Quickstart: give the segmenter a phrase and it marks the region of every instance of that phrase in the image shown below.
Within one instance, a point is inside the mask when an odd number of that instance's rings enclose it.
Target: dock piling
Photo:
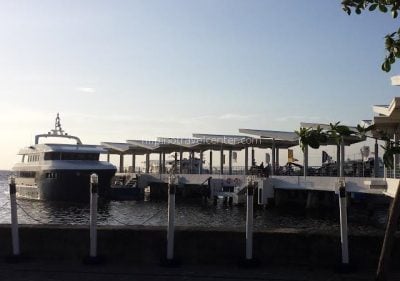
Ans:
[[[246,222],[246,261],[249,261],[253,259],[253,218],[254,194],[255,184],[253,180],[251,179],[248,184],[247,189],[247,201]]]
[[[342,259],[342,264],[347,265],[349,264],[348,240],[348,231],[347,218],[346,191],[344,181],[340,181],[339,193],[339,197],[340,219],[340,227],[341,237]]]
[[[344,168],[345,150],[345,145],[344,140],[342,135],[340,143],[340,163],[339,176],[340,176],[338,184],[339,201],[340,219],[341,248],[342,253],[341,262],[339,266],[339,271],[346,273],[352,270],[351,269],[349,262],[348,236],[347,213],[347,203],[346,192]]]
[[[16,196],[16,188],[15,177],[10,175],[9,180],[9,191],[10,195],[11,215],[11,222],[12,244],[12,253],[13,257],[18,257],[20,254],[19,232],[18,225],[17,207]]]
[[[337,267],[337,271],[344,273],[348,273],[354,271],[354,267],[350,264],[349,259],[348,235],[347,212],[347,201],[346,194],[345,181],[342,176],[339,181],[338,193],[339,197],[340,222],[341,247],[341,261]]]
[[[174,258],[174,239],[175,217],[175,197],[176,189],[175,180],[175,176],[174,174],[170,174],[169,178],[168,191],[168,216],[167,239],[167,246],[166,265],[169,266],[176,266],[177,264],[175,259]]]
[[[91,187],[90,200],[90,253],[89,258],[96,258],[97,256],[97,210],[98,188],[98,178],[97,174],[93,173],[90,178]]]

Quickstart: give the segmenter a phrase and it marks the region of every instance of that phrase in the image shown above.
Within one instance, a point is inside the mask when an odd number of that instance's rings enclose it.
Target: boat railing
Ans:
[[[80,139],[78,137],[69,135],[58,135],[52,134],[48,133],[50,134],[44,134],[36,135],[35,138],[35,144],[38,144],[40,138],[45,138],[52,137],[63,138],[72,139],[76,141],[78,145],[81,145],[82,143]]]
[[[301,167],[296,167],[280,166],[275,169],[274,173],[266,170],[272,167],[266,167],[262,170],[259,166],[249,167],[247,173],[245,171],[245,166],[232,166],[231,171],[230,171],[229,167],[224,167],[221,174],[221,168],[217,167],[212,167],[212,173],[210,173],[210,167],[205,165],[202,172],[198,169],[194,170],[191,172],[186,170],[182,171],[182,174],[210,174],[219,175],[223,174],[226,175],[254,175],[264,177],[272,175],[281,176],[304,176],[304,169]],[[373,169],[351,169],[349,168],[345,169],[345,177],[373,177],[382,178],[386,175],[389,178],[400,178],[400,165],[395,171],[392,169],[386,169],[386,173],[383,167],[379,167],[377,175],[376,176]],[[308,166],[307,176],[334,177],[338,177],[337,168],[331,169],[321,166]],[[145,169],[140,167],[135,167],[135,173],[145,173]],[[159,174],[159,170],[151,170],[149,174]],[[133,172],[133,169],[129,169],[129,172]]]
[[[81,140],[77,137],[76,136],[68,135],[62,128],[59,114],[58,112],[55,121],[55,125],[54,129],[50,130],[47,134],[40,134],[35,136],[35,145],[39,143],[39,139],[42,138],[54,137],[59,138],[63,138],[72,139],[76,141],[78,145],[81,145],[82,144]]]
[[[396,165],[396,167],[394,168],[388,168],[381,174],[383,174],[388,178],[400,178],[400,165]]]

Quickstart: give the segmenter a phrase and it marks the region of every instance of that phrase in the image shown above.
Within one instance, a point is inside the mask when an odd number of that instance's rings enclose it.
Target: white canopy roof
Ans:
[[[239,132],[242,133],[258,136],[262,138],[266,138],[278,140],[292,141],[295,142],[298,140],[298,136],[295,132],[279,131],[268,130],[248,129],[239,129]]]
[[[389,105],[377,105],[373,106],[373,111],[375,115],[373,120],[374,126],[375,124],[375,129],[373,133],[378,138],[382,131],[390,135],[400,132],[400,97],[395,97]]]

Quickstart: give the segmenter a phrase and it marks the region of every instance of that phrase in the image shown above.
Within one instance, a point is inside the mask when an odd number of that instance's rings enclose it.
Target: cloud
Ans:
[[[233,113],[228,113],[218,116],[218,119],[227,120],[242,120],[249,119],[255,117],[255,115],[245,115]]]
[[[80,92],[86,93],[88,94],[92,94],[96,92],[96,90],[94,88],[90,87],[78,87],[76,90]]]
[[[300,121],[298,122],[304,121],[302,122],[309,121],[307,122],[314,121],[319,121],[324,120],[327,118],[322,118],[318,116],[314,116],[296,115],[293,115],[289,116],[284,116],[276,118],[275,120],[280,122],[295,121]]]

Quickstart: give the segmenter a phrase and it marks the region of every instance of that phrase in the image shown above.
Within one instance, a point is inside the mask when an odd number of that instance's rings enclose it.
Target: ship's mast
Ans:
[[[63,129],[62,131],[62,128],[60,120],[59,114],[58,112],[55,120],[55,129],[51,131],[53,135],[68,135],[66,132],[65,134]]]
[[[49,134],[44,134],[36,135],[35,138],[35,144],[38,144],[40,138],[54,137],[58,137],[72,139],[76,140],[77,144],[82,144],[81,140],[77,137],[73,136],[70,136],[62,129],[61,122],[59,115],[59,113],[58,112],[55,121],[55,125],[54,129],[51,130],[47,133]]]

